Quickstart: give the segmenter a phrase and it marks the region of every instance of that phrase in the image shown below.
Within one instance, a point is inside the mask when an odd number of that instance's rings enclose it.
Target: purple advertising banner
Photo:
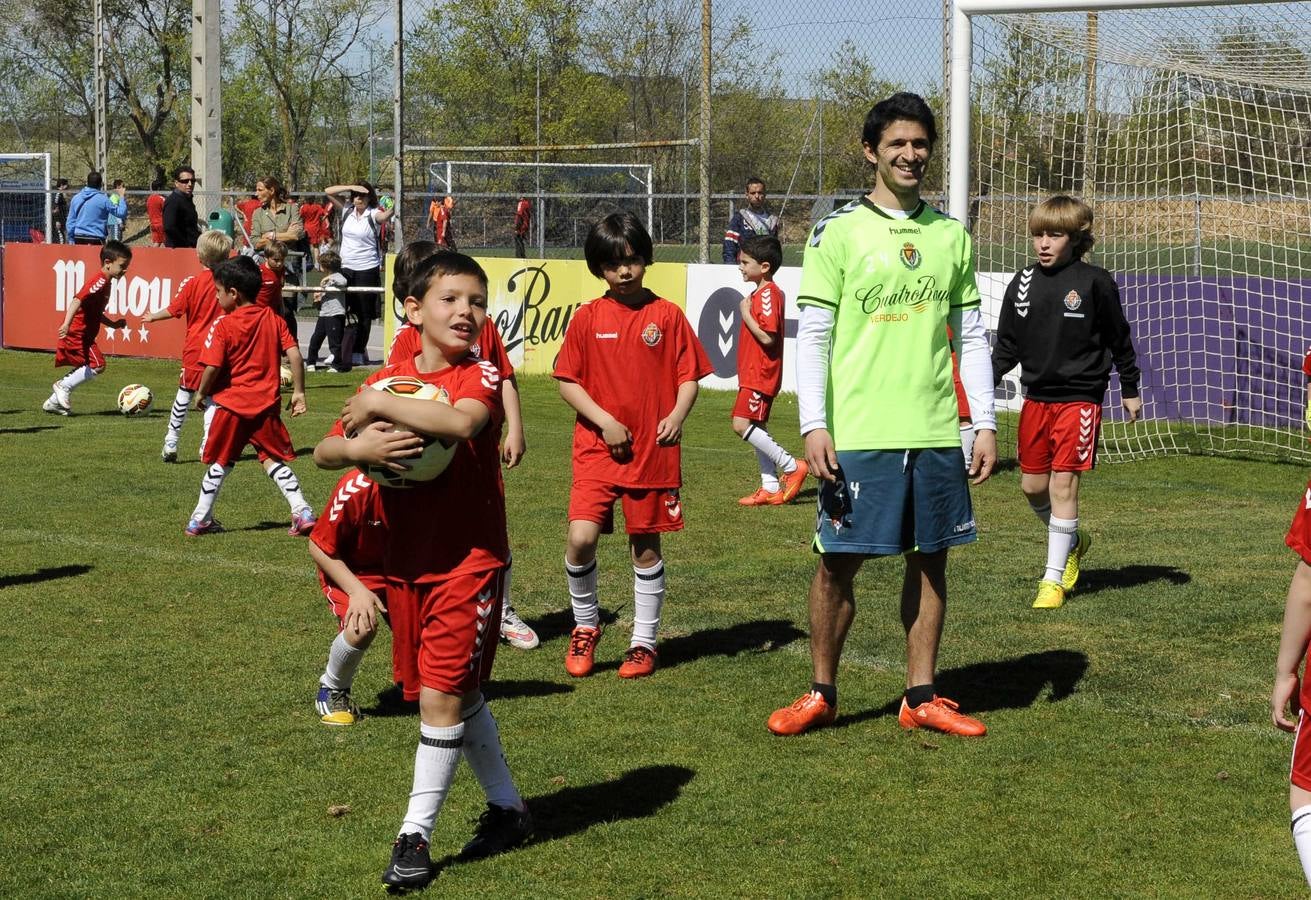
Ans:
[[[1127,275],[1117,276],[1124,310],[1132,331],[1142,377],[1145,412],[1153,418],[1209,424],[1232,424],[1301,429],[1307,381],[1301,370],[1302,360],[1311,344],[1310,310],[1311,282],[1252,277]],[[1117,378],[1113,376],[1105,413],[1109,419],[1123,419]]]

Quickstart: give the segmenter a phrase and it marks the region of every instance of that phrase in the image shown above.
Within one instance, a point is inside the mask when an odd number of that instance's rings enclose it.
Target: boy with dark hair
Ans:
[[[233,246],[233,239],[221,231],[207,230],[198,240],[196,251],[202,270],[184,281],[168,306],[145,317],[146,323],[183,316],[187,323],[183,346],[179,385],[172,405],[161,457],[165,463],[176,463],[181,430],[195,393],[199,387],[204,368],[200,363],[200,355],[212,324],[222,313],[217,300],[213,274],[213,268],[228,258]],[[205,442],[203,435],[200,446],[202,454]]]
[[[469,761],[489,803],[473,839],[460,851],[463,859],[479,858],[511,848],[530,836],[533,822],[508,770],[495,721],[480,691],[495,657],[496,642],[483,640],[481,626],[499,607],[503,567],[508,555],[504,498],[500,483],[497,444],[500,416],[500,377],[494,366],[470,353],[486,321],[487,277],[477,262],[461,254],[441,253],[423,260],[412,275],[404,304],[407,320],[421,332],[420,353],[374,372],[347,404],[342,417],[315,450],[315,460],[324,469],[371,464],[402,471],[408,459],[421,452],[424,439],[439,438],[459,444],[447,470],[432,480],[404,489],[380,488],[379,498],[386,534],[383,565],[396,640],[406,631],[394,621],[399,610],[412,610],[421,626],[418,637],[421,731],[409,804],[382,881],[392,887],[419,888],[431,881],[430,834],[452,783],[461,755]],[[368,388],[374,381],[393,376],[407,376],[437,387],[445,403],[396,396]],[[460,510],[458,528],[444,529],[442,541],[435,540],[433,509]]]
[[[738,343],[737,363],[739,391],[732,415],[733,431],[755,450],[762,485],[754,492],[738,501],[743,506],[781,505],[792,501],[800,490],[808,473],[808,465],[803,461],[799,462],[775,441],[766,429],[773,401],[781,389],[783,360],[784,294],[772,280],[783,258],[778,238],[768,235],[753,235],[742,239],[738,265],[744,280],[756,286],[753,292],[742,299],[739,309],[742,325]],[[783,473],[782,483],[777,475]]]
[[[747,236],[758,235],[778,236],[780,225],[779,217],[767,210],[765,183],[759,177],[754,176],[747,178],[745,194],[746,205],[738,208],[732,216],[725,233],[723,247],[723,263],[734,264],[738,263],[740,242]]]
[[[69,241],[75,244],[102,244],[106,241],[108,223],[111,214],[126,220],[127,212],[126,198],[121,196],[114,202],[103,190],[103,175],[97,171],[90,171],[87,176],[86,185],[72,200],[69,205],[66,226]]]
[[[164,235],[164,245],[168,247],[195,247],[201,231],[193,196],[196,178],[194,169],[186,165],[176,168],[174,176],[174,187],[164,202],[162,213],[162,227]]]
[[[184,531],[191,537],[223,531],[221,524],[213,518],[213,508],[224,482],[247,444],[254,447],[266,473],[276,484],[292,510],[290,535],[309,535],[317,521],[288,462],[297,456],[280,415],[280,355],[286,353],[292,371],[293,391],[288,407],[293,417],[306,412],[302,355],[279,315],[254,302],[260,288],[260,269],[249,257],[241,256],[223,261],[214,268],[217,301],[224,314],[213,322],[198,362],[205,367],[196,394],[196,409],[204,409],[209,428],[201,459],[209,466],[202,480],[198,502]]]
[[[1035,515],[1048,527],[1047,564],[1032,607],[1057,609],[1077,584],[1081,560],[1091,547],[1091,535],[1079,529],[1078,494],[1080,475],[1094,468],[1103,403],[1113,363],[1119,374],[1123,407],[1131,423],[1140,416],[1139,373],[1130,332],[1121,307],[1118,287],[1110,272],[1081,260],[1093,244],[1093,213],[1084,201],[1058,194],[1036,205],[1028,222],[1038,261],[1016,274],[1004,295],[993,352],[994,384],[1019,363],[1024,395],[1017,440],[1022,489]]]
[[[100,249],[101,272],[88,279],[67,307],[64,320],[59,328],[55,356],[55,367],[72,366],[73,370],[52,385],[52,395],[42,404],[43,411],[66,416],[71,412],[71,391],[104,372],[106,361],[96,342],[102,325],[121,328],[126,326],[126,318],[110,319],[104,315],[109,302],[112,284],[126,273],[132,258],[131,248],[121,242],[108,241]]]
[[[613,504],[622,501],[634,575],[634,620],[632,638],[618,673],[621,678],[647,677],[655,672],[657,635],[665,593],[665,575],[660,534],[683,529],[680,444],[683,424],[696,401],[699,379],[713,370],[683,311],[642,286],[645,270],[653,261],[652,240],[638,219],[630,213],[615,213],[592,226],[583,248],[589,270],[608,285],[605,294],[578,309],[571,320],[553,370],[563,398],[576,412],[565,568],[575,621],[565,659],[566,672],[577,678],[592,673],[596,645],[601,636],[596,552],[600,534],[613,532]]]
[[[518,387],[514,370],[495,324],[489,316],[477,341],[471,349],[472,355],[493,363],[501,377],[505,430],[505,438],[501,448],[501,460],[506,469],[516,468],[527,451]],[[506,561],[500,628],[501,639],[519,649],[535,649],[540,643],[538,635],[517,613],[510,600],[512,558]],[[396,256],[393,271],[393,295],[400,304],[409,293],[409,279],[415,268],[426,259],[442,251],[433,241],[413,241]],[[400,324],[394,336],[388,359],[389,366],[413,358],[421,349],[419,331],[407,321]]]

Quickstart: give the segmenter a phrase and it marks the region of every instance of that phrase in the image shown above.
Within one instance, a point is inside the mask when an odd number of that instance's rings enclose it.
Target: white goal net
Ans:
[[[10,242],[47,242],[52,240],[52,196],[50,190],[50,157],[48,153],[24,154],[0,154],[0,245]]]
[[[1308,396],[1301,361],[1311,344],[1311,3],[1254,3],[1219,6],[1164,5],[1148,9],[972,15],[970,213],[985,307],[997,308],[1011,276],[1032,259],[1026,219],[1034,203],[1057,192],[1083,196],[1094,208],[1097,245],[1088,259],[1115,274],[1142,368],[1145,422],[1125,424],[1116,379],[1106,402],[1102,452],[1107,461],[1163,452],[1245,452],[1303,459],[1311,457],[1303,419]],[[1008,409],[1018,410],[1018,377],[1005,382]],[[1003,446],[1014,447],[1014,416],[1005,416]]]

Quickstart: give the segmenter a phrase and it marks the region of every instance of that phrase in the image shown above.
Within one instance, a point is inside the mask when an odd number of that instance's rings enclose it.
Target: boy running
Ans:
[[[71,366],[73,370],[52,384],[52,394],[42,405],[43,410],[53,414],[66,416],[71,413],[71,391],[104,372],[106,366],[105,358],[96,341],[102,325],[121,328],[126,326],[126,318],[109,319],[105,314],[113,283],[124,275],[131,263],[132,253],[128,246],[118,241],[106,241],[100,251],[101,272],[87,280],[67,307],[64,319],[59,328],[55,356],[55,367]]]
[[[1080,475],[1094,468],[1103,403],[1113,362],[1119,374],[1123,407],[1132,423],[1142,411],[1135,352],[1113,275],[1081,260],[1094,244],[1092,210],[1081,200],[1058,194],[1035,206],[1028,223],[1038,262],[1017,273],[1004,294],[993,353],[994,384],[1019,363],[1024,397],[1017,437],[1022,489],[1035,515],[1048,527],[1047,564],[1032,607],[1059,608],[1078,582],[1080,562],[1091,546],[1091,535],[1079,529],[1078,494]]]
[[[589,270],[608,285],[604,295],[581,307],[572,317],[553,371],[564,401],[576,411],[565,567],[575,622],[565,660],[566,671],[577,678],[591,674],[600,628],[596,550],[600,534],[613,532],[613,504],[622,501],[634,573],[634,622],[631,642],[618,673],[622,679],[653,675],[657,664],[656,641],[666,589],[660,534],[683,529],[680,446],[683,424],[696,401],[699,379],[713,370],[683,311],[642,286],[646,267],[653,263],[652,240],[637,218],[629,213],[615,213],[594,225],[583,247]]]
[[[750,235],[742,239],[738,259],[738,266],[744,280],[755,285],[755,290],[740,303],[741,325],[737,359],[739,391],[732,415],[733,431],[755,450],[762,485],[753,493],[739,500],[742,506],[780,505],[793,501],[803,485],[809,468],[804,461],[799,462],[780,445],[766,429],[773,401],[779,393],[782,381],[783,358],[784,294],[772,280],[783,258],[778,238],[768,235]],[[783,474],[782,485],[778,476],[780,470]]]
[[[379,489],[379,500],[387,535],[383,563],[392,615],[405,606],[417,611],[421,727],[410,800],[382,882],[392,887],[419,888],[431,881],[430,834],[452,783],[461,755],[469,761],[489,802],[474,837],[460,853],[469,860],[517,846],[531,834],[532,820],[507,767],[496,723],[480,691],[495,658],[496,641],[485,640],[481,625],[497,612],[508,549],[497,445],[500,416],[500,377],[494,366],[470,353],[486,320],[487,278],[480,266],[468,256],[443,252],[422,261],[412,275],[404,304],[407,320],[421,331],[421,352],[373,374],[347,404],[342,417],[315,450],[316,463],[327,469],[372,463],[403,471],[407,459],[422,451],[422,435],[460,443],[448,469],[433,480],[405,489]],[[366,388],[378,379],[398,375],[414,377],[436,386],[448,404],[400,397]],[[445,522],[434,516],[434,510],[446,511]],[[379,419],[391,425],[369,427]]]
[[[207,230],[198,237],[196,253],[203,270],[184,281],[168,306],[145,317],[147,323],[178,317],[186,319],[186,333],[184,339],[179,385],[172,405],[161,457],[165,463],[177,463],[180,434],[204,369],[199,360],[210,326],[223,313],[218,304],[213,276],[213,268],[229,257],[234,240],[221,231]],[[202,433],[201,450],[202,455],[206,437]]]
[[[292,366],[293,390],[289,408],[293,417],[305,413],[303,357],[279,316],[254,302],[260,287],[260,268],[247,256],[226,259],[214,268],[217,301],[224,314],[213,322],[198,361],[205,367],[196,394],[196,409],[204,409],[208,425],[202,457],[208,468],[202,480],[199,500],[184,532],[192,537],[224,531],[222,525],[213,518],[213,508],[224,482],[247,444],[254,447],[267,475],[276,483],[292,510],[290,535],[309,535],[317,520],[301,491],[300,484],[287,463],[295,458],[295,451],[280,415],[280,355],[285,352]]]

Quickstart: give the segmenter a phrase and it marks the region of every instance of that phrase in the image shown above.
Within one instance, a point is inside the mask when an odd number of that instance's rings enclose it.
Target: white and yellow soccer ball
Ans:
[[[283,388],[287,388],[293,386],[293,377],[292,370],[286,365],[282,365],[280,368],[280,386]]]
[[[123,387],[118,394],[117,403],[119,411],[126,416],[134,416],[143,414],[152,408],[153,400],[153,395],[149,388],[141,384],[134,383]]]
[[[395,488],[408,488],[418,483],[431,481],[443,473],[454,456],[459,442],[433,438],[425,438],[423,454],[404,462],[410,469],[405,472],[395,472],[385,467],[373,466],[360,466],[361,470],[380,485]],[[401,397],[430,400],[449,404],[449,399],[444,390],[413,376],[392,376],[375,381],[370,387]]]

